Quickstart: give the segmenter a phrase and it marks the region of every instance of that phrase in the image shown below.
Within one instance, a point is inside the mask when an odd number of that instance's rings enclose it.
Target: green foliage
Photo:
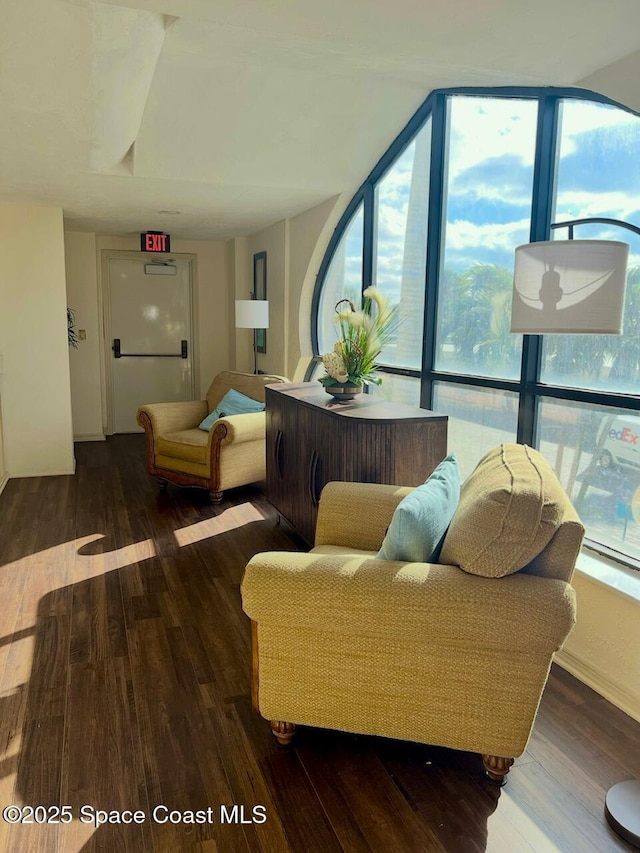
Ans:
[[[555,335],[546,337],[545,352],[550,377],[564,382],[568,376],[573,377],[592,387],[605,387],[609,390],[628,390],[636,385],[640,377],[640,266],[628,270],[622,335]]]
[[[475,264],[463,273],[456,273],[446,269],[444,285],[441,289],[440,330],[439,341],[454,345],[455,362],[459,369],[483,372],[486,367],[491,366],[491,372],[511,362],[519,347],[519,338],[510,332],[511,297],[513,277],[510,270],[495,264]]]
[[[452,347],[451,361],[456,370],[489,374],[499,373],[501,368],[514,365],[514,360],[519,360],[520,336],[510,333],[512,272],[504,267],[488,264],[476,264],[462,274],[446,269],[440,295],[438,342]],[[628,271],[623,335],[550,335],[545,337],[545,374],[550,381],[583,383],[591,387],[627,390],[640,379],[640,266]]]

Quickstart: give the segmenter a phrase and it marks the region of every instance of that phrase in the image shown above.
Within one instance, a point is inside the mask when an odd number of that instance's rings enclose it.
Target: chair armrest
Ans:
[[[413,488],[368,483],[330,482],[323,488],[320,499],[316,527],[315,546],[330,544],[374,551],[379,550],[396,507],[405,496],[411,492]]]
[[[157,403],[139,407],[136,418],[139,425],[146,429],[143,415],[148,417],[155,439],[169,433],[197,427],[208,413],[208,406],[206,401],[186,401],[182,402]]]
[[[426,654],[431,644],[527,654],[552,653],[561,647],[575,621],[575,594],[573,588],[563,581],[532,576],[519,573],[498,579],[479,577],[447,565],[376,560],[360,556],[273,552],[257,554],[247,565],[242,583],[243,608],[253,621],[344,635],[365,636],[423,644]]]
[[[213,443],[218,442],[224,445],[241,443],[265,439],[266,420],[264,411],[230,416],[218,419],[210,431],[209,448]]]

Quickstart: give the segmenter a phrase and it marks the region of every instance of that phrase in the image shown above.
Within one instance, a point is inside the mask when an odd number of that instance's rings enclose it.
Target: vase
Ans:
[[[349,383],[342,383],[329,386],[325,386],[325,391],[339,401],[349,401],[362,392],[362,386]]]

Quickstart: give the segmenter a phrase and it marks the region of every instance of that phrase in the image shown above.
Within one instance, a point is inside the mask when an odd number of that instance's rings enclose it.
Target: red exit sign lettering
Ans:
[[[171,251],[170,246],[170,235],[163,232],[148,231],[140,234],[141,251],[148,252],[154,252],[167,253]]]

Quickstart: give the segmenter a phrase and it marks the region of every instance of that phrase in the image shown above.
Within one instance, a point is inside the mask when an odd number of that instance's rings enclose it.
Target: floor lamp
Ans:
[[[555,240],[528,244],[516,249],[511,331],[532,334],[621,334],[623,330],[623,314],[629,246],[625,243],[599,240],[573,240],[574,226],[596,223],[621,227],[640,235],[640,227],[618,220],[596,217],[553,224],[551,228],[568,228],[568,241]],[[606,794],[605,815],[610,826],[629,843],[640,848],[640,781],[632,779],[613,785]]]
[[[235,327],[240,328],[253,329],[254,374],[258,374],[257,365],[257,349],[256,330],[261,329],[267,329],[269,326],[269,304],[267,300],[260,300],[253,299],[249,300],[236,300],[235,305]]]

